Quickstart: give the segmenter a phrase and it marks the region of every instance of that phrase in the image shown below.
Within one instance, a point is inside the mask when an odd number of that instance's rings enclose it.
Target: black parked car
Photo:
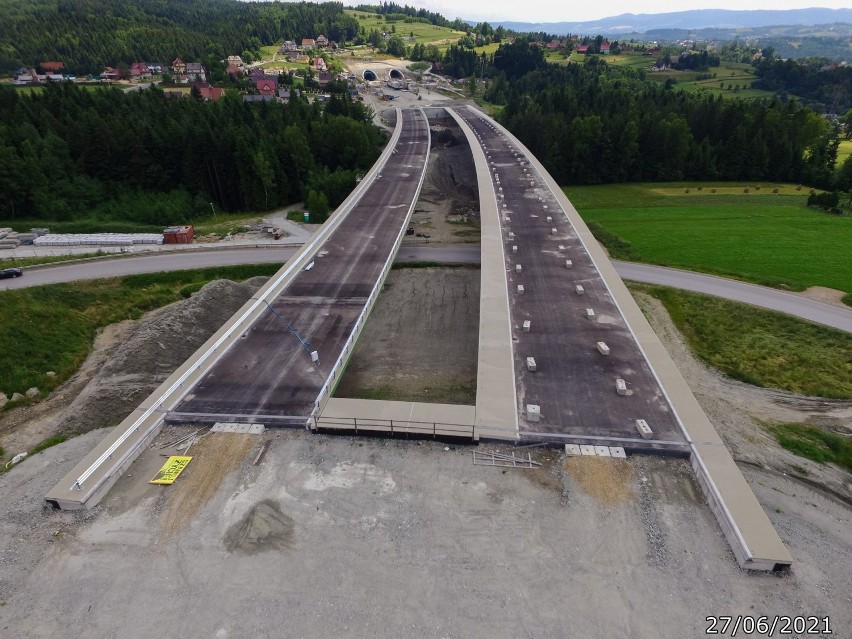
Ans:
[[[0,270],[0,279],[3,279],[20,277],[23,273],[22,269],[18,268],[8,268]]]

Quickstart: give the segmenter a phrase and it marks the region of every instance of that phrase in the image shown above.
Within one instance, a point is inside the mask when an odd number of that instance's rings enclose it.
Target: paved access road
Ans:
[[[622,279],[677,288],[711,295],[745,303],[785,313],[841,330],[852,333],[852,310],[806,298],[801,296],[770,288],[729,279],[680,270],[642,264],[614,261],[613,263]]]
[[[155,253],[131,257],[109,258],[74,264],[61,264],[27,269],[24,277],[0,281],[0,291],[66,282],[158,272],[258,263],[285,263],[298,249],[273,245],[267,248],[220,248],[208,250],[190,249]],[[622,279],[672,287],[707,294],[785,313],[847,332],[852,333],[852,310],[813,300],[779,290],[729,279],[681,270],[636,263],[612,261]],[[480,246],[468,245],[454,247],[404,246],[399,250],[396,261],[401,263],[427,261],[441,263],[478,264],[480,260]]]
[[[44,266],[25,268],[25,275],[16,279],[0,280],[0,291],[45,285],[140,274],[247,264],[274,263],[284,264],[300,247],[271,245],[265,248],[218,248],[206,250],[190,249],[147,253],[139,256],[106,258],[70,264],[61,262],[54,266]],[[479,245],[454,247],[402,246],[397,255],[397,262],[419,262],[428,261],[459,264],[478,264],[480,260]]]

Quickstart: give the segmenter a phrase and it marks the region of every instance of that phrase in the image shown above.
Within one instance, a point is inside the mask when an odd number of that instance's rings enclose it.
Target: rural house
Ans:
[[[195,62],[186,63],[186,75],[189,81],[203,82],[206,81],[206,73],[204,68],[201,63]]]

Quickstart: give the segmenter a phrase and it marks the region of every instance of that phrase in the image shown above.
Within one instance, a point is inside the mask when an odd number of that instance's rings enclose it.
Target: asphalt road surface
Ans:
[[[196,385],[166,420],[220,421],[224,418],[250,419],[262,423],[291,423],[309,415],[317,397],[367,301],[393,248],[417,193],[428,155],[428,124],[421,111],[402,111],[403,127],[394,153],[345,218],[318,249],[309,266],[299,273],[270,304],[269,311],[259,318]],[[313,362],[310,354],[318,352],[319,363]]]
[[[525,410],[519,424],[522,438],[538,439],[539,434],[628,439],[619,445],[645,448],[650,446],[638,437],[634,420],[645,419],[653,430],[653,440],[685,446],[685,438],[660,387],[598,271],[550,189],[529,166],[528,159],[488,121],[470,110],[455,110],[480,137],[490,176],[500,206],[501,224],[507,239],[505,252],[514,343],[515,375],[519,406],[538,405],[541,409],[540,419],[530,420]],[[624,379],[629,390],[627,396],[615,397],[615,379]],[[604,343],[609,349],[604,356],[595,346]],[[519,330],[526,320],[532,322],[531,330]],[[588,308],[595,312],[590,320],[586,314]],[[583,286],[583,294],[575,292],[577,286]]]
[[[624,279],[682,289],[706,294],[746,303],[781,312],[852,333],[852,310],[813,300],[797,295],[774,289],[729,279],[680,270],[635,263],[613,262],[619,275]]]
[[[273,246],[266,248],[225,248],[206,250],[191,249],[149,254],[131,257],[109,258],[79,263],[25,269],[26,273],[22,278],[0,280],[0,291],[51,284],[147,273],[257,263],[285,263],[297,250],[291,247],[277,248]],[[820,302],[775,289],[688,271],[636,263],[612,261],[622,279],[672,287],[711,295],[781,312],[847,332],[852,333],[852,310]],[[416,247],[404,246],[399,250],[396,261],[401,263],[427,261],[441,263],[478,264],[480,260],[479,246],[466,245],[455,247]]]

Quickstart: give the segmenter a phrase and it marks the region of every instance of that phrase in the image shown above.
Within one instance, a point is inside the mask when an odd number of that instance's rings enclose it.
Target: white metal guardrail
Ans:
[[[398,420],[379,418],[327,417],[315,416],[313,420],[316,429],[337,429],[354,431],[356,435],[360,432],[388,431],[391,435],[430,435],[434,438],[441,437],[450,437],[475,440],[475,426],[471,424],[458,424],[443,422],[408,420]]]
[[[404,222],[395,241],[394,246],[383,266],[379,276],[362,311],[357,318],[352,331],[346,341],[340,355],[331,369],[328,376],[315,401],[312,416],[318,416],[333,389],[333,385],[342,369],[345,365],[369,315],[381,290],[387,275],[396,257],[399,247],[408,225],[425,179],[431,147],[431,132],[427,125],[427,148],[423,168],[419,182]],[[426,114],[421,107],[420,112],[425,120]],[[397,114],[398,124],[401,116],[398,110]]]
[[[308,244],[303,248],[301,254],[290,265],[277,275],[272,284],[267,286],[265,291],[213,345],[200,355],[190,368],[186,371],[164,392],[155,401],[141,416],[134,420],[92,464],[78,476],[72,487],[81,491],[83,486],[113,455],[154,413],[169,410],[162,405],[181,387],[186,380],[203,366],[212,366],[228,349],[217,352],[235,332],[242,329],[243,322],[278,293],[277,287],[310,259],[315,248],[319,247],[337,228],[361,197],[372,181],[372,177],[384,167],[397,144],[402,130],[402,117],[397,108],[397,124],[392,137],[383,153],[367,175],[356,187],[342,206],[342,210],[320,229]],[[110,477],[112,473],[136,453],[137,448],[131,448],[120,459],[115,461],[105,477]],[[163,419],[160,419],[148,429],[157,428]],[[181,393],[174,403],[180,400],[185,393]]]

